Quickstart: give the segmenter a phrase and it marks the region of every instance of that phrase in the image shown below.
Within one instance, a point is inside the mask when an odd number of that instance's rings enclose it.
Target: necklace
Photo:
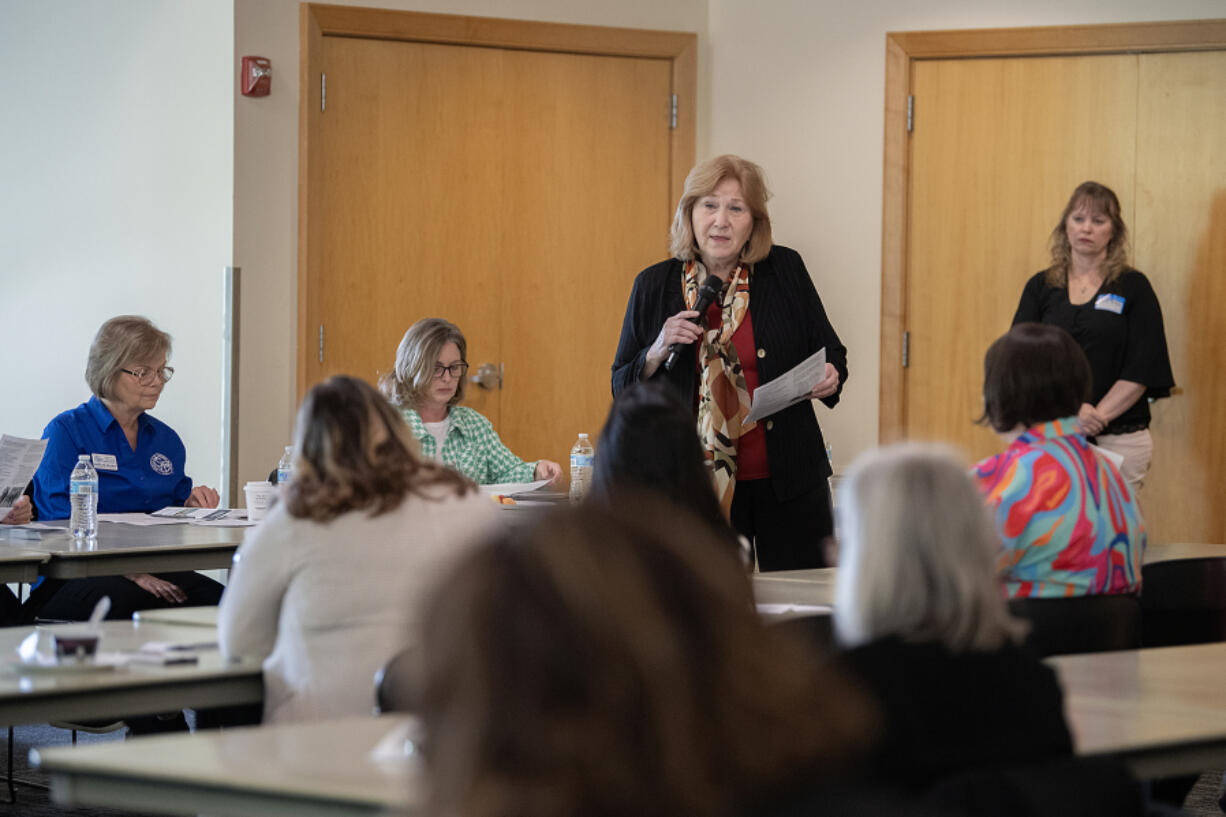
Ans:
[[[1091,274],[1087,273],[1075,282],[1075,290],[1077,298],[1084,298],[1090,295],[1101,285],[1102,281]]]

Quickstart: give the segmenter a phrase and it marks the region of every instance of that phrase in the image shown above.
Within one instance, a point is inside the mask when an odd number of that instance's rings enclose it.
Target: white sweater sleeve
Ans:
[[[280,611],[297,556],[289,529],[295,523],[282,506],[277,508],[258,526],[251,529],[236,552],[228,584],[220,604],[218,637],[221,654],[227,658],[249,657],[262,660],[271,654],[276,642]]]

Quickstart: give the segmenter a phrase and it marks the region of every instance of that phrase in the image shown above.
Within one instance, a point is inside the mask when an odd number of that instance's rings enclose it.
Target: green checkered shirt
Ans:
[[[454,405],[448,415],[450,421],[442,453],[442,461],[479,484],[486,484],[533,481],[537,462],[525,462],[512,453],[502,442],[487,418],[471,408]],[[423,456],[428,459],[436,459],[436,439],[426,428],[419,414],[412,408],[401,408],[402,413],[421,447]]]

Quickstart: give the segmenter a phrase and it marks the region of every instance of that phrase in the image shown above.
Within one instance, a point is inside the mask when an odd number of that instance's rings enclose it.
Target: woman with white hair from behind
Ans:
[[[847,666],[878,699],[886,716],[886,733],[879,747],[877,768],[885,779],[923,788],[953,773],[974,768],[1033,762],[1072,754],[1071,738],[1063,716],[1062,694],[1053,671],[1021,647],[1026,625],[1009,615],[995,568],[1000,542],[965,466],[945,447],[910,443],[876,450],[858,458],[840,489],[838,508],[843,533],[834,610],[835,629]]]

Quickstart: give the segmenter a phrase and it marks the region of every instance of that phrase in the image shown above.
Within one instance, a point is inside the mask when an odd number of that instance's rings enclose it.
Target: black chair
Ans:
[[[957,810],[968,815],[991,815],[999,817],[1141,817],[1145,812],[1145,805],[1137,782],[1120,762],[1109,758],[1065,758],[1040,764],[998,769],[972,770],[949,777],[932,787],[926,798],[927,803]]]
[[[396,653],[375,673],[374,680],[376,698],[375,715],[393,712],[415,712],[419,707],[421,694],[419,649],[413,647],[408,647]]]
[[[1146,647],[1179,645],[1226,641],[1226,558],[1208,557],[1159,562],[1145,565],[1142,572],[1142,590],[1140,602],[1143,614],[1143,642]]]
[[[1137,597],[1130,594],[1117,594],[1054,598],[1024,598],[1010,600],[1009,605],[1012,614],[1027,621],[1032,625],[1025,644],[1040,657],[1065,654],[1088,653],[1139,648],[1142,643],[1142,612]]]

